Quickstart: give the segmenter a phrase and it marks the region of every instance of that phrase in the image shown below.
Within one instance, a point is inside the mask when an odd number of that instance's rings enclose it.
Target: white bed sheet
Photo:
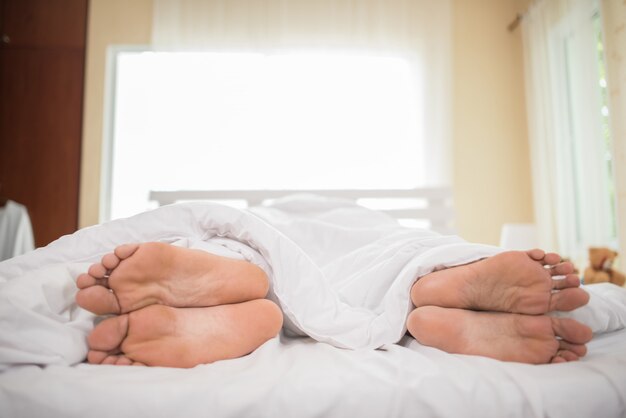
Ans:
[[[260,208],[251,213],[204,204],[168,206],[144,215],[84,230],[56,242],[42,250],[0,264],[0,390],[0,417],[64,416],[274,416],[297,417],[322,416],[469,416],[486,417],[571,416],[626,417],[626,290],[609,284],[588,286],[591,304],[568,315],[589,323],[597,334],[589,346],[589,354],[580,362],[538,366],[499,362],[486,358],[448,354],[419,344],[404,335],[404,320],[409,309],[408,292],[413,279],[436,268],[462,263],[496,253],[498,249],[466,243],[456,237],[442,237],[424,232],[398,229],[389,218],[334,200],[293,200],[280,201],[273,208]],[[264,267],[273,280],[273,298],[281,305],[291,324],[288,334],[307,332],[315,338],[294,338],[282,334],[244,358],[199,366],[190,370],[89,365],[82,363],[86,353],[85,337],[93,326],[94,316],[76,307],[74,277],[118,243],[153,240],[172,242],[248,259]],[[311,315],[305,301],[324,307],[324,312]]]
[[[407,339],[406,347],[395,344],[376,350],[352,350],[340,349],[306,338],[275,338],[247,357],[219,362],[190,369],[147,368],[91,365],[37,367],[23,366],[4,372],[0,377],[0,416],[7,417],[173,417],[406,417],[626,417],[626,329],[597,337],[589,346],[589,355],[580,362],[538,366],[500,362],[486,358],[448,354]]]

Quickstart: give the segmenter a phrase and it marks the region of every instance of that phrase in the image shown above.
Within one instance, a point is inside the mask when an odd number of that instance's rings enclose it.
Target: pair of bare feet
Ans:
[[[219,360],[240,357],[253,351],[265,342],[277,335],[282,326],[282,313],[274,303],[264,298],[269,288],[268,278],[260,268],[248,262],[217,256],[203,251],[177,247],[168,244],[152,243],[121,245],[77,278],[78,291],[76,298],[78,305],[98,315],[116,314],[100,322],[88,337],[88,362],[100,364],[166,366],[186,368]]]
[[[436,347],[451,353],[481,355],[501,360],[535,364],[556,363],[577,360],[586,354],[586,343],[592,339],[592,330],[585,325],[572,319],[551,317],[545,314],[554,311],[569,311],[585,305],[589,299],[589,295],[579,287],[580,282],[571,263],[562,261],[559,255],[539,250],[533,250],[526,252],[515,251],[502,253],[478,262],[435,272],[423,277],[414,284],[411,290],[411,300],[416,307],[408,317],[407,326],[410,333],[422,344]]]
[[[239,357],[251,352],[278,333],[282,325],[282,314],[277,306],[264,298],[268,289],[268,278],[261,269],[247,262],[220,257],[203,251],[180,248],[160,243],[121,245],[77,278],[77,301],[80,306],[98,315],[116,314],[97,325],[88,338],[90,363],[189,367],[222,359]],[[572,310],[587,303],[588,295],[579,286],[571,264],[561,263],[558,255],[535,250],[527,252],[508,252],[474,263],[432,273],[419,279],[411,289],[411,298],[416,307],[407,320],[408,331],[420,342],[453,353],[482,355],[501,360],[529,363],[544,363],[576,360],[586,353],[585,343],[591,339],[591,329],[573,320],[553,318],[544,314],[556,310]],[[561,281],[552,278],[557,275],[566,275]]]

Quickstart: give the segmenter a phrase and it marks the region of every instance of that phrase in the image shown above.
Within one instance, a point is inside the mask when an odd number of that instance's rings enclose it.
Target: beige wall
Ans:
[[[519,30],[511,35],[505,27],[527,3],[521,0],[454,0],[454,118],[454,188],[459,231],[468,240],[494,244],[498,243],[501,224],[505,222],[523,222],[532,220],[530,176],[523,89],[522,54]],[[150,39],[152,12],[152,0],[91,0],[89,25],[83,151],[80,204],[80,226],[88,226],[98,222],[103,121],[104,83],[106,48],[108,44],[147,44]]]
[[[520,28],[511,33],[506,28],[518,12],[524,12],[529,1],[501,0],[454,0],[453,68],[454,92],[453,102],[454,190],[459,233],[467,240],[498,245],[501,225],[508,222],[533,222],[532,192],[524,94],[523,55]]]
[[[84,113],[79,212],[79,226],[83,227],[99,223],[99,210],[101,171],[105,77],[107,46],[118,44],[150,44],[152,17],[152,0],[90,0],[89,7]]]

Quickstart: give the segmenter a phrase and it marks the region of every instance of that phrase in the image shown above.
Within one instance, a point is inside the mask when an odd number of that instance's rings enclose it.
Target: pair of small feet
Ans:
[[[78,291],[76,299],[79,306],[98,315],[115,315],[100,322],[88,337],[88,362],[99,364],[140,365],[178,367],[191,367],[224,359],[235,358],[248,354],[276,335],[282,326],[282,314],[279,308],[265,297],[269,287],[268,278],[260,268],[248,262],[217,256],[203,251],[177,247],[162,243],[129,244],[120,246],[77,278]]]
[[[577,360],[586,354],[586,343],[592,339],[591,328],[573,319],[552,317],[545,314],[554,311],[570,311],[586,304],[590,296],[579,287],[580,281],[571,262],[561,262],[560,255],[533,250],[527,252],[514,251],[502,253],[474,263],[438,271],[420,278],[411,288],[411,300],[416,307],[408,317],[407,327],[412,336],[422,344],[435,347],[451,353],[481,355],[501,360],[535,364],[556,363]]]

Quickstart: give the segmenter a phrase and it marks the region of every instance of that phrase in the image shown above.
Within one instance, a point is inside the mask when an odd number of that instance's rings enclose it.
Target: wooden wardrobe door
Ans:
[[[78,224],[78,204],[80,161],[87,0],[0,0],[2,43],[0,47],[0,181],[3,195],[26,206],[30,214],[37,246],[43,246],[63,235],[74,232]]]

